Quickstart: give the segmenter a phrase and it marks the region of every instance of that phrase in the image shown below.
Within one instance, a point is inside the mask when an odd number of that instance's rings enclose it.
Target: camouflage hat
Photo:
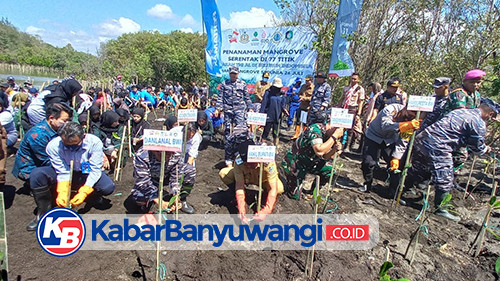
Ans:
[[[236,66],[232,66],[230,67],[229,68],[229,72],[232,73],[239,73],[239,68]]]

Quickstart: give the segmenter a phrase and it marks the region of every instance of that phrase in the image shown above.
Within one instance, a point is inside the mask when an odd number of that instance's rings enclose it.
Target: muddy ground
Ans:
[[[460,224],[433,216],[429,221],[429,235],[420,238],[421,246],[412,267],[403,256],[411,234],[417,227],[415,219],[423,205],[421,201],[411,199],[409,206],[400,206],[388,215],[391,203],[383,181],[378,181],[374,192],[367,194],[358,193],[357,188],[362,182],[359,154],[345,153],[341,161],[343,165],[333,197],[338,205],[337,213],[344,214],[363,213],[373,215],[378,218],[380,226],[380,243],[369,251],[317,251],[315,258],[313,280],[378,280],[378,272],[385,259],[386,249],[383,242],[387,242],[394,268],[389,271],[393,278],[408,278],[412,280],[498,280],[494,268],[495,261],[500,254],[500,243],[487,233],[484,253],[478,258],[469,257],[467,251],[477,232],[486,208],[483,202],[489,198],[490,176],[484,179],[477,190],[484,189],[483,193],[475,192],[474,199],[462,200],[462,193],[457,190],[453,190],[453,201],[462,217]],[[71,256],[62,258],[53,257],[42,250],[38,244],[34,233],[25,231],[26,224],[33,218],[34,201],[32,197],[21,193],[22,182],[10,175],[14,158],[8,158],[8,175],[5,190],[9,256],[9,280],[155,280],[156,253],[152,251],[79,251]],[[303,274],[307,251],[169,251],[160,257],[167,269],[167,280],[310,280]],[[224,214],[236,212],[232,196],[218,177],[218,164],[223,161],[223,150],[215,144],[200,152],[197,162],[198,173],[195,188],[189,198],[197,213],[217,213]],[[109,197],[113,206],[106,210],[91,209],[89,213],[103,213],[116,214],[131,212],[124,204],[134,183],[131,160],[124,169],[123,179],[119,182],[114,195]],[[283,195],[278,198],[274,213],[313,213],[311,203],[303,199],[298,202]],[[289,145],[290,132],[283,130],[279,161]],[[490,224],[499,227],[500,213],[495,213]],[[473,176],[473,185],[484,176],[477,169]],[[466,175],[459,178],[465,186]]]

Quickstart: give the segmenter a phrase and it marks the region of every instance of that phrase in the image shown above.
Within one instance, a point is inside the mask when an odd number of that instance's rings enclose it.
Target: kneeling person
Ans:
[[[101,170],[103,162],[103,146],[101,141],[96,136],[84,133],[82,126],[74,122],[66,122],[58,131],[59,136],[48,143],[46,150],[52,166],[40,167],[32,171],[30,183],[33,194],[38,194],[40,200],[37,200],[38,212],[37,217],[29,224],[28,230],[36,230],[36,224],[39,218],[52,207],[52,190],[56,188],[57,197],[54,203],[59,207],[67,207],[70,189],[78,189],[78,193],[68,202],[73,206],[79,206],[86,201],[87,197],[92,194],[94,206],[103,204],[102,195],[109,195],[114,192],[115,186],[111,179]],[[73,160],[73,176],[70,180],[70,164]]]
[[[248,146],[254,144],[253,140],[248,140],[238,145],[238,150],[239,156],[236,160],[236,166],[223,168],[219,173],[222,180],[225,184],[230,185],[235,184],[237,205],[240,218],[245,224],[249,222],[246,216],[245,184],[251,184],[258,185],[260,168],[258,163],[247,163],[247,156]],[[284,193],[284,188],[283,184],[279,178],[275,161],[264,164],[263,175],[262,179],[263,189],[267,190],[267,198],[265,207],[261,209],[255,214],[254,219],[258,221],[264,220],[267,215],[271,214],[275,204],[278,194]]]

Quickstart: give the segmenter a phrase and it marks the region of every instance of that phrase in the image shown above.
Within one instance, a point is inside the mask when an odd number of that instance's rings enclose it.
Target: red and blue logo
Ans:
[[[40,245],[46,252],[54,256],[62,257],[71,255],[80,249],[84,242],[86,233],[86,229],[83,219],[73,210],[65,208],[56,208],[47,212],[40,220],[37,227],[37,238]]]

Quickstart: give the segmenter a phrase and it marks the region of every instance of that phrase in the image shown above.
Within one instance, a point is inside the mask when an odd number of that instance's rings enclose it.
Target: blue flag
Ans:
[[[211,75],[218,76],[222,76],[221,55],[222,39],[222,35],[220,19],[220,14],[215,0],[201,0],[203,19],[205,26],[207,34],[206,57],[206,71]]]
[[[347,36],[351,35],[356,29],[358,24],[363,0],[341,0],[340,3],[336,24],[329,72],[332,76],[339,77],[350,76],[354,71],[354,67],[353,62],[348,53],[350,43],[347,39]]]

